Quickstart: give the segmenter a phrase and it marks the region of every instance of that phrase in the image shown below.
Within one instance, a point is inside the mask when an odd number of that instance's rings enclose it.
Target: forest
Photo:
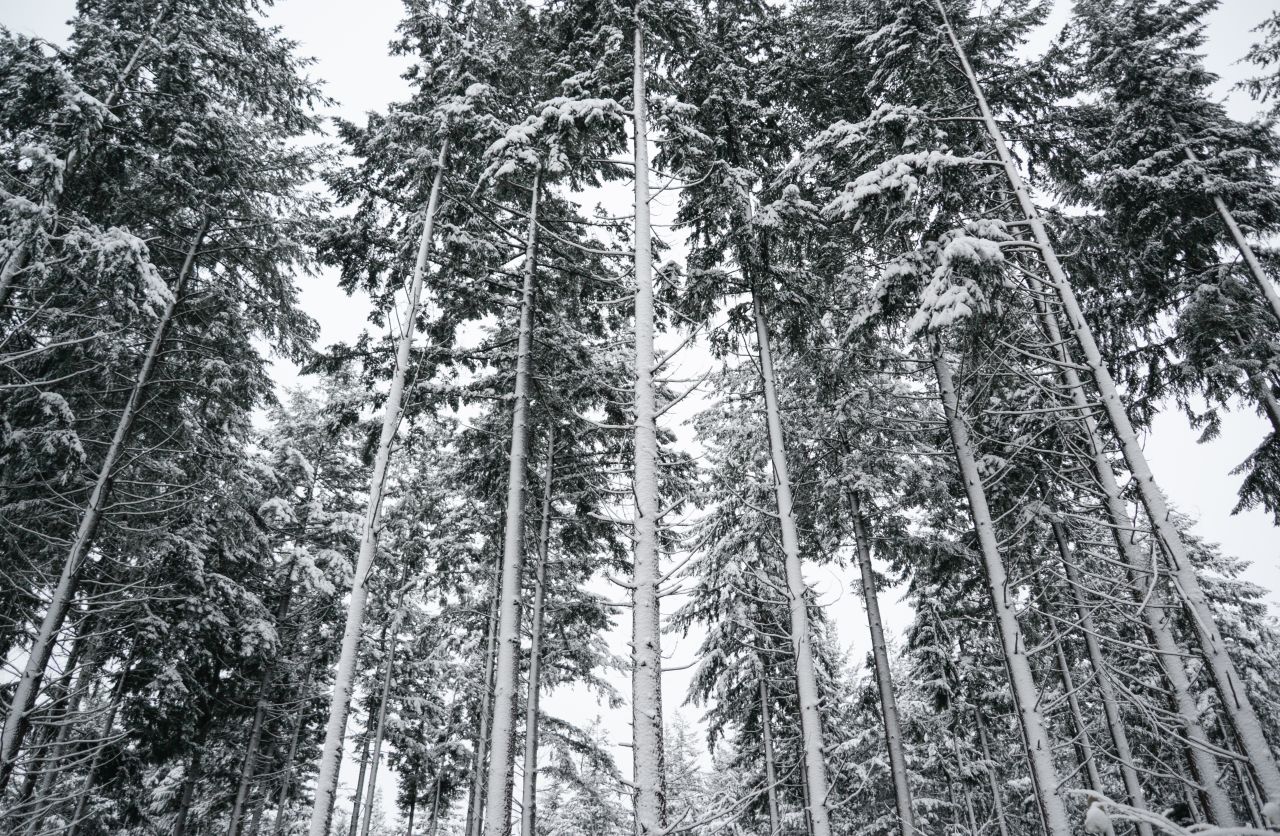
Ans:
[[[1055,6],[1045,0],[407,0],[386,49],[404,61],[407,97],[358,120],[324,116],[332,100],[304,48],[269,21],[273,0],[77,0],[66,43],[0,30],[0,836],[1242,836],[1280,832],[1280,631],[1272,596],[1168,499],[1145,449],[1156,416],[1171,411],[1209,442],[1240,412],[1269,429],[1235,468],[1238,510],[1280,517],[1280,15],[1235,0],[1252,120],[1229,116],[1205,62],[1205,21],[1219,0],[1075,0],[1044,50],[1027,49]],[[301,288],[330,276],[372,309],[358,339],[324,345]],[[837,631],[837,622],[865,631],[861,659]],[[277,385],[274,362],[305,371],[298,386]]]

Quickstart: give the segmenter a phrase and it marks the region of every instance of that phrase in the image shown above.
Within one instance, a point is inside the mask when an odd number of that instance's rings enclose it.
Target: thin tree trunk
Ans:
[[[827,803],[828,792],[819,691],[807,610],[807,588],[803,577],[799,538],[795,523],[788,464],[786,457],[768,327],[757,295],[753,288],[752,299],[768,430],[770,455],[774,474],[776,506],[780,525],[790,616],[790,632],[795,661],[806,784],[809,792],[809,815],[813,836],[831,836],[831,826]]]
[[[428,832],[428,836],[436,836],[439,817],[440,795],[441,783],[440,778],[437,774],[435,789],[433,795],[433,801],[430,816],[430,822]]]
[[[415,777],[411,786],[409,807],[407,819],[406,836],[412,836],[417,803],[417,781]]]
[[[379,443],[372,471],[370,489],[359,554],[353,575],[348,610],[327,724],[323,751],[319,763],[308,836],[327,836],[334,805],[347,718],[349,713],[370,574],[376,553],[385,483],[395,437],[400,422],[404,387],[428,261],[433,242],[433,231],[448,154],[448,139],[444,139],[437,161],[416,258],[406,315],[402,320],[402,329],[390,388],[385,406]]]
[[[1060,558],[1070,588],[1090,664],[1094,671],[1096,685],[1103,704],[1103,709],[1130,805],[1140,810],[1147,811],[1147,802],[1134,762],[1132,750],[1120,711],[1119,704],[1101,649],[1095,623],[1081,592],[1082,588],[1071,551],[1065,527],[1059,519],[1053,519],[1051,523]],[[1151,824],[1138,821],[1135,825],[1140,836],[1152,836]]]
[[[974,716],[980,744],[986,764],[985,771],[988,777],[989,786],[992,794],[992,801],[1000,836],[1009,836],[1009,833],[1003,801],[997,774],[992,766],[993,760],[985,727],[979,712],[975,708]]]
[[[485,673],[480,705],[479,730],[476,740],[475,756],[473,766],[466,829],[467,836],[478,836],[483,826],[484,798],[488,763],[487,759],[491,702],[496,650],[498,597],[497,593],[498,569],[495,565],[489,589],[490,608],[484,665]]]
[[[191,243],[168,300],[159,320],[99,470],[93,489],[81,514],[79,526],[64,563],[57,586],[42,619],[8,709],[0,737],[0,795],[5,790],[14,767],[28,726],[28,716],[36,700],[40,684],[57,641],[59,631],[75,597],[84,563],[89,554],[106,505],[116,467],[124,454],[146,387],[157,364],[168,330],[210,223],[209,215],[205,215]]]
[[[202,718],[197,728],[196,738],[190,762],[184,778],[178,809],[175,815],[171,836],[185,836],[198,782],[203,774],[205,749],[214,720],[213,713],[218,697],[218,687],[220,682],[221,666],[216,666],[210,678],[214,685],[208,690]]]
[[[634,317],[635,339],[634,442],[634,490],[635,502],[632,606],[632,706],[634,810],[637,836],[658,836],[665,831],[666,817],[662,699],[658,521],[659,507],[657,461],[656,403],[653,380],[654,362],[654,314],[651,235],[644,34],[638,6],[634,21],[632,110],[633,114],[635,238],[634,269],[636,288]]]
[[[977,836],[978,828],[972,795],[967,782],[962,782],[962,786],[964,798],[966,818],[969,836]],[[963,775],[968,773],[968,764],[960,749],[958,739],[958,732],[954,727],[951,742],[956,758],[957,765]]]
[[[359,832],[363,836],[369,836],[382,744],[384,737],[388,700],[394,672],[396,637],[401,620],[404,588],[402,588],[397,599],[397,609],[391,626],[377,715],[374,740],[363,809],[361,826]]]
[[[1187,754],[1214,820],[1224,827],[1235,821],[1230,804],[1220,788],[1218,766],[1208,747],[1208,737],[1200,723],[1197,703],[1184,665],[1182,653],[1166,615],[1168,607],[1161,589],[1154,584],[1147,595],[1135,587],[1134,596],[1140,606],[1142,617],[1169,686],[1169,696],[1190,745]],[[1079,377],[1072,363],[1055,316],[1044,302],[1036,301],[1037,311],[1049,344],[1053,346],[1061,367],[1060,371],[1082,424],[1095,475],[1102,493],[1114,541],[1133,583],[1149,572],[1136,540],[1136,530],[1130,522],[1115,472],[1103,448],[1098,427]],[[1146,802],[1130,757],[1121,760],[1131,765],[1128,773],[1122,768],[1126,789],[1134,806],[1146,810]],[[1060,555],[1066,565],[1069,579],[1076,576],[1064,528],[1059,521],[1053,521]],[[1086,641],[1095,644],[1090,653],[1096,668],[1103,663],[1095,632],[1086,629]],[[1109,721],[1114,742],[1125,733],[1114,705],[1115,719]],[[1138,823],[1140,836],[1150,836],[1150,825]],[[1111,683],[1100,676],[1100,686],[1111,689]],[[1077,577],[1072,584],[1080,589]]]
[[[275,819],[273,825],[273,836],[282,836],[291,790],[292,775],[296,759],[298,746],[306,715],[305,697],[311,686],[311,677],[315,658],[313,654],[308,662],[303,679],[302,689],[304,700],[294,721],[289,745],[280,780],[280,788]]]
[[[1179,779],[1178,783],[1183,792],[1184,801],[1187,807],[1189,817],[1197,824],[1204,824],[1207,820],[1203,807],[1203,794],[1197,791],[1195,781],[1188,779],[1183,767],[1175,758],[1173,768],[1177,771]]]
[[[370,754],[370,740],[369,731],[367,727],[362,737],[361,753],[356,786],[352,796],[352,810],[348,827],[348,836],[357,836],[363,799]],[[369,721],[372,722],[372,706],[370,706]]]
[[[33,834],[43,815],[32,803],[47,796],[58,771],[62,748],[74,722],[73,716],[78,709],[78,700],[88,665],[81,665],[80,660],[87,642],[86,634],[88,625],[83,620],[65,662],[63,673],[49,689],[46,710],[49,715],[34,736],[23,781],[17,797],[9,806],[5,815],[11,819],[27,815],[26,831]]]
[[[1154,642],[1170,688],[1169,697],[1180,720],[1187,740],[1186,753],[1199,786],[1203,804],[1214,824],[1223,827],[1234,827],[1238,825],[1233,807],[1221,784],[1221,773],[1206,732],[1199,718],[1199,707],[1183,661],[1183,654],[1173,637],[1171,620],[1173,614],[1158,591],[1152,594],[1152,603],[1143,608],[1149,634]]]
[[[1154,578],[1151,587],[1146,593],[1135,586],[1133,592],[1169,687],[1169,697],[1189,743],[1187,755],[1200,786],[1206,808],[1219,826],[1233,826],[1235,818],[1231,805],[1221,788],[1219,768],[1199,718],[1199,708],[1183,660],[1184,654],[1174,636],[1163,591]],[[1049,343],[1054,346],[1063,378],[1081,422],[1117,549],[1134,585],[1150,573],[1136,540],[1136,530],[1128,519],[1125,503],[1115,473],[1102,445],[1097,424],[1092,415],[1084,388],[1073,366],[1055,316],[1043,302],[1037,302],[1037,311]],[[1132,783],[1126,778],[1126,788],[1137,807],[1145,802],[1141,795],[1133,796],[1133,790],[1139,788],[1134,774]],[[1065,541],[1058,545],[1061,556]]]
[[[912,799],[906,765],[898,710],[880,611],[870,550],[869,523],[863,512],[858,492],[854,490],[849,495],[861,584],[873,649],[873,656],[891,771],[893,777],[897,808],[903,836],[913,836],[915,829]]]
[[[95,666],[92,661],[85,661],[80,667],[66,707],[62,714],[56,734],[34,790],[34,798],[37,804],[42,801],[51,802],[50,796],[61,769],[61,765],[70,747],[69,741],[85,695],[89,689],[89,681]],[[28,819],[26,831],[27,836],[35,836],[53,804],[47,803],[43,810],[33,806]]]
[[[528,447],[528,406],[537,265],[538,215],[541,175],[539,170],[534,174],[525,257],[514,388],[514,401],[510,447],[494,695],[494,715],[490,733],[490,758],[484,832],[489,836],[506,836],[510,831],[512,782],[515,754],[515,721],[519,671],[521,607],[524,556],[525,476]]]
[[[1261,723],[1229,654],[1167,503],[1154,478],[1141,445],[1114,382],[1050,240],[1001,131],[991,111],[979,83],[939,0],[937,6],[943,17],[947,34],[972,90],[985,127],[991,139],[1050,278],[1050,284],[1060,300],[1073,333],[1084,357],[1139,493],[1140,499],[1168,561],[1176,590],[1189,610],[1204,658],[1226,712],[1268,800],[1280,801],[1280,769],[1270,748]]]
[[[539,532],[537,562],[535,569],[535,594],[531,616],[531,640],[529,654],[528,688],[526,705],[521,824],[520,836],[535,836],[539,730],[539,713],[541,670],[541,652],[551,520],[555,446],[554,425],[547,429],[545,470],[543,476],[541,519]]]
[[[196,785],[201,775],[203,760],[203,749],[198,747],[193,754],[183,782],[178,810],[175,815],[175,821],[170,836],[185,836],[187,828],[189,815],[194,799]]]
[[[1039,702],[1023,635],[1009,595],[1008,580],[968,433],[952,380],[950,368],[937,337],[931,337],[930,342],[935,372],[954,451],[965,486],[975,530],[985,565],[986,579],[1033,781],[1034,793],[1048,833],[1052,836],[1069,836],[1071,830],[1065,804],[1059,790],[1059,777],[1053,759],[1053,747],[1039,707]]]
[[[1102,793],[1103,788],[1087,726],[1080,706],[1075,683],[1060,635],[1055,626],[1053,640],[1055,654],[1075,734],[1075,744],[1079,761],[1085,770],[1087,782],[1086,788]]]
[[[770,699],[765,668],[762,663],[758,686],[761,709],[761,725],[764,765],[767,785],[766,790],[770,827],[769,836],[778,836],[781,832],[781,820],[777,789],[776,761],[775,757],[771,725]]]
[[[254,779],[257,757],[268,707],[271,689],[277,672],[277,665],[269,658],[261,675],[258,695],[237,787],[237,791],[228,822],[227,836],[238,836],[240,824]],[[292,577],[295,560],[291,558],[287,565],[281,599],[274,614],[276,625],[283,625],[287,616],[292,597]]]
[[[113,731],[120,704],[123,698],[126,680],[133,661],[134,647],[117,677],[117,682],[112,692],[96,747],[77,795],[76,802],[67,830],[67,836],[77,836],[83,823],[88,803],[96,784],[98,772]]]

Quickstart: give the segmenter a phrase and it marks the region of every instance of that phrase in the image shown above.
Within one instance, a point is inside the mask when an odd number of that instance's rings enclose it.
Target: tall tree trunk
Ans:
[[[440,777],[437,775],[433,797],[433,801],[430,816],[430,821],[428,831],[428,836],[436,836],[439,818],[440,798]]]
[[[496,649],[498,606],[497,584],[499,576],[499,567],[495,565],[489,589],[490,609],[484,662],[485,672],[480,700],[479,730],[476,738],[468,808],[468,815],[465,831],[468,836],[478,836],[483,826],[485,789],[488,763],[487,758]]]
[[[913,836],[916,830],[898,710],[880,611],[870,548],[869,523],[863,512],[858,491],[853,489],[849,495],[861,584],[872,643],[874,663],[891,771],[902,836]]]
[[[36,700],[40,684],[57,641],[59,631],[75,597],[84,563],[89,554],[106,505],[116,468],[125,451],[146,387],[157,364],[170,325],[210,223],[209,215],[205,215],[195,236],[192,240],[165,307],[157,323],[147,350],[102,462],[89,498],[81,513],[79,526],[63,565],[59,580],[44,614],[11,700],[0,737],[0,795],[4,792],[17,760],[28,725],[28,715]]]
[[[266,796],[264,792],[259,792],[254,802],[249,832],[249,836],[259,836],[264,812]]]
[[[831,828],[827,802],[828,792],[818,682],[812,647],[807,607],[807,589],[803,576],[798,532],[796,528],[788,465],[786,457],[768,327],[757,295],[753,289],[752,296],[768,431],[770,455],[774,474],[776,505],[780,526],[790,620],[791,643],[794,652],[804,758],[804,776],[810,798],[808,811],[813,836],[830,836]]]
[[[371,745],[370,728],[366,728],[362,736],[361,752],[356,786],[352,796],[352,809],[348,826],[348,836],[357,836],[361,815],[365,784],[367,778]],[[372,706],[370,706],[368,722],[373,723],[373,713]]]
[[[1075,745],[1079,762],[1085,771],[1087,784],[1085,788],[1102,793],[1103,787],[1087,726],[1080,706],[1076,687],[1069,662],[1058,629],[1054,626],[1053,642],[1056,660],[1065,694],[1067,698],[1069,711],[1075,733]]]
[[[659,504],[657,462],[656,400],[654,389],[654,317],[648,147],[644,34],[638,4],[634,20],[632,113],[633,119],[635,236],[634,269],[636,288],[634,317],[635,339],[634,444],[634,493],[635,501],[632,608],[632,706],[634,810],[637,836],[657,836],[665,830],[666,811],[661,669],[660,582],[658,527]]]
[[[538,214],[541,179],[540,170],[534,174],[524,267],[514,388],[514,401],[510,447],[494,695],[494,714],[490,734],[490,764],[486,796],[485,833],[489,836],[507,836],[510,830],[512,781],[515,755],[515,720],[519,673],[521,610],[524,552],[525,471],[528,452],[528,405],[537,265]]]
[[[1205,805],[1214,821],[1221,826],[1233,826],[1235,819],[1230,802],[1221,788],[1219,768],[1199,718],[1199,709],[1183,659],[1185,655],[1174,635],[1169,616],[1169,607],[1157,578],[1152,578],[1150,590],[1140,590],[1141,579],[1150,576],[1150,571],[1138,545],[1134,525],[1129,522],[1126,506],[1115,472],[1106,454],[1081,381],[1072,363],[1055,316],[1043,302],[1037,302],[1037,312],[1049,344],[1053,346],[1061,367],[1061,376],[1069,391],[1084,434],[1116,547],[1127,569],[1135,599],[1169,687],[1169,698],[1183,728],[1188,744],[1187,756],[1201,788]],[[1145,803],[1135,776],[1126,780],[1126,788],[1136,807]],[[1065,541],[1059,544],[1060,555],[1067,559]]]
[[[1069,586],[1098,691],[1101,698],[1105,717],[1130,805],[1140,810],[1147,810],[1147,802],[1134,762],[1132,749],[1119,707],[1119,702],[1100,645],[1096,626],[1085,600],[1064,524],[1058,519],[1052,519],[1052,527],[1059,554]],[[1151,824],[1137,821],[1136,826],[1139,836],[1152,836]]]
[[[374,740],[360,828],[360,836],[369,836],[382,745],[384,737],[389,694],[394,674],[395,653],[398,631],[401,620],[404,588],[402,587],[396,602],[396,612],[391,626],[378,706]]]
[[[406,836],[412,836],[417,805],[418,796],[417,789],[418,785],[415,777],[410,788],[410,796],[409,805],[406,828]]]
[[[1010,836],[998,777],[992,765],[993,760],[987,733],[980,714],[975,708],[974,717],[980,744],[986,764],[985,770],[992,795],[992,802],[1000,836]]]
[[[171,832],[171,836],[185,836],[190,812],[194,798],[196,786],[201,776],[203,764],[203,748],[197,748],[192,756],[184,778],[180,796],[179,805]]]
[[[943,16],[946,32],[969,83],[986,130],[991,139],[1049,276],[1049,283],[1062,304],[1068,323],[1082,352],[1139,493],[1139,497],[1168,562],[1175,588],[1189,610],[1204,658],[1226,712],[1268,800],[1280,802],[1280,769],[1267,741],[1263,727],[1231,659],[1167,503],[1154,478],[1129,416],[1043,223],[974,72],[939,0],[937,7]]]
[[[968,783],[962,783],[964,798],[966,819],[969,836],[978,836],[978,828],[972,795]],[[969,770],[967,760],[963,755],[959,745],[959,733],[953,722],[951,742],[957,765],[962,775],[967,774]]]
[[[402,320],[402,329],[390,388],[385,406],[379,443],[372,471],[370,489],[358,558],[353,575],[347,615],[326,729],[324,748],[320,759],[308,836],[327,836],[334,805],[347,718],[349,713],[370,574],[376,554],[384,488],[394,442],[401,416],[404,386],[429,257],[433,242],[433,231],[448,154],[448,138],[442,144],[423,221],[406,314]]]
[[[1071,830],[1065,804],[1059,790],[1059,777],[1053,759],[1053,747],[1039,707],[1039,700],[1024,639],[1009,593],[1007,576],[969,436],[952,379],[950,368],[937,337],[930,337],[930,344],[935,372],[953,447],[968,497],[968,502],[985,567],[985,575],[1031,773],[1035,796],[1049,836],[1069,836]]]
[[[33,770],[27,777],[20,800],[10,806],[7,816],[15,816],[23,805],[30,802],[32,807],[27,813],[26,836],[35,836],[55,801],[50,797],[56,781],[61,771],[62,763],[68,752],[70,736],[76,724],[81,705],[95,671],[95,649],[91,647],[84,661],[79,660],[86,640],[83,629],[68,659],[66,677],[75,672],[75,680],[66,696],[67,702],[55,721],[57,728],[50,742],[47,754],[42,759],[39,771]]]
[[[541,679],[541,652],[551,520],[555,446],[554,425],[549,425],[547,430],[545,470],[543,476],[541,518],[539,532],[537,562],[535,569],[535,594],[531,616],[531,635],[525,725],[525,737],[520,836],[535,836],[537,779],[539,738],[539,711]]]
[[[273,836],[282,836],[291,792],[292,773],[295,765],[300,737],[305,721],[306,711],[305,700],[310,689],[312,672],[315,659],[314,653],[308,660],[302,683],[303,702],[294,721],[288,748],[280,779],[280,787],[275,818],[273,825]]]
[[[40,798],[36,786],[57,771],[57,751],[60,739],[64,739],[69,725],[67,718],[71,712],[69,704],[63,704],[65,699],[70,701],[84,673],[78,669],[87,640],[83,628],[78,631],[64,664],[62,675],[48,688],[46,710],[47,716],[33,733],[23,780],[17,798],[9,805],[5,814],[9,819],[27,813],[26,808],[33,798]]]
[[[117,676],[116,684],[112,691],[99,735],[97,744],[76,797],[76,803],[66,832],[68,836],[77,836],[84,822],[88,803],[96,785],[98,771],[101,765],[112,734],[119,708],[122,701],[127,677],[133,662],[134,647]]]
[[[761,709],[761,726],[763,755],[767,785],[766,790],[770,827],[769,836],[779,836],[781,832],[781,820],[777,788],[776,762],[772,734],[771,723],[770,700],[766,670],[761,659],[761,671],[758,686]]]
[[[237,791],[228,822],[227,836],[238,836],[240,824],[254,779],[257,757],[270,700],[270,693],[277,671],[277,665],[269,658],[260,677],[259,691],[251,724],[250,733],[237,786]],[[287,616],[292,596],[292,578],[295,560],[291,558],[286,567],[283,590],[274,615],[276,626],[282,626]]]
[[[759,347],[760,375],[764,389],[764,412],[769,430],[769,459],[773,464],[773,487],[782,535],[782,553],[787,583],[787,604],[791,617],[791,646],[796,662],[796,688],[800,703],[800,734],[804,752],[804,784],[809,787],[809,820],[814,836],[831,836],[831,815],[827,811],[827,762],[822,739],[822,697],[818,690],[818,672],[813,660],[813,639],[809,632],[809,605],[800,558],[800,534],[796,532],[795,510],[791,495],[791,476],[787,466],[786,442],[782,437],[782,417],[778,408],[778,390],[773,371],[773,351],[769,343],[769,331],[758,295],[752,288],[750,301],[755,311],[755,340]]]

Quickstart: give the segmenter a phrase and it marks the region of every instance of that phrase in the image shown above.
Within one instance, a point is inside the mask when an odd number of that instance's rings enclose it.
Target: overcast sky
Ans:
[[[1253,450],[1268,428],[1256,415],[1234,414],[1226,420],[1221,439],[1200,446],[1180,414],[1166,414],[1157,419],[1145,447],[1158,480],[1180,510],[1200,520],[1196,532],[1254,564],[1246,576],[1272,591],[1271,602],[1280,609],[1280,541],[1267,515],[1257,511],[1232,516],[1239,479],[1229,472]],[[280,0],[270,16],[290,38],[300,42],[300,52],[317,58],[313,74],[326,82],[328,94],[339,101],[332,113],[360,122],[364,113],[404,97],[407,88],[400,76],[407,62],[387,55],[386,43],[393,37],[401,10],[400,0]],[[1280,7],[1280,0],[1227,0],[1209,19],[1206,62],[1222,79],[1217,91],[1237,118],[1249,118],[1256,109],[1249,99],[1229,88],[1249,71],[1237,63],[1253,39],[1249,29]],[[321,344],[353,340],[367,325],[363,301],[349,299],[337,288],[335,275],[327,272],[303,280],[303,306],[321,323]],[[73,0],[0,0],[0,21],[9,28],[59,41],[64,38]],[[857,597],[848,590],[854,576],[835,570],[822,570],[823,601],[833,602],[842,642],[861,658],[868,650],[864,618]],[[609,724],[618,739],[626,738],[626,710],[610,713],[580,694],[558,694],[545,702],[549,712],[581,721],[597,712],[609,715]],[[891,591],[885,594],[886,619],[891,633],[900,634],[910,613]],[[676,673],[666,680],[668,713],[682,702],[688,673]],[[1059,2],[1048,27],[1036,38],[1034,46],[1045,44],[1066,16],[1066,4]],[[693,642],[667,644],[674,665],[688,662],[695,648]],[[670,213],[669,193],[655,201],[655,221]],[[277,365],[277,378],[286,385],[296,380],[296,371],[285,365]],[[624,206],[629,197],[621,192],[612,198]],[[629,692],[624,680],[618,681],[621,692]],[[692,718],[697,711],[683,709]]]

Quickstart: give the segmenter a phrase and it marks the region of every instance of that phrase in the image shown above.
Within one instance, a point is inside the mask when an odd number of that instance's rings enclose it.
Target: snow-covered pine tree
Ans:
[[[1141,415],[1171,394],[1209,438],[1218,433],[1218,411],[1240,401],[1253,405],[1280,432],[1280,404],[1277,400],[1274,335],[1280,327],[1280,300],[1268,272],[1273,255],[1255,242],[1266,239],[1280,222],[1280,189],[1270,171],[1280,151],[1268,124],[1233,121],[1209,90],[1215,80],[1197,53],[1204,43],[1203,18],[1216,3],[1174,2],[1158,4],[1080,4],[1068,32],[1067,45],[1080,101],[1064,109],[1069,141],[1046,157],[1063,199],[1086,210],[1081,218],[1064,219],[1065,246],[1083,245],[1072,271],[1108,355],[1116,357],[1114,372],[1144,405]],[[1273,463],[1277,455],[1274,431],[1246,463],[1242,505],[1261,504],[1276,511]],[[1178,353],[1172,359],[1165,347],[1170,343]],[[1134,352],[1132,343],[1149,346]]]
[[[47,219],[15,224],[35,237],[22,237],[11,254],[25,265],[7,301],[19,324],[7,330],[6,382],[4,411],[8,428],[4,503],[40,521],[23,535],[43,541],[29,588],[48,591],[49,604],[25,613],[37,626],[0,738],[0,783],[6,783],[16,763],[44,672],[89,563],[95,572],[131,562],[137,552],[112,538],[134,539],[143,514],[177,529],[186,506],[216,486],[200,469],[247,434],[249,412],[269,397],[264,360],[253,344],[258,336],[298,358],[314,327],[296,308],[293,272],[308,258],[301,239],[319,206],[301,188],[314,174],[318,152],[298,149],[292,141],[316,128],[310,109],[318,94],[288,42],[267,29],[245,4],[229,3],[202,21],[203,39],[189,23],[198,10],[179,3],[162,16],[152,8],[113,4],[85,6],[73,21],[72,48],[59,54],[52,68],[68,85],[121,85],[100,146],[59,189],[58,218],[68,217],[67,234],[39,242]],[[147,59],[147,73],[126,72],[104,81],[100,50],[114,45]],[[45,432],[59,440],[36,458],[21,455]],[[116,300],[82,320],[86,298]],[[47,136],[48,162],[72,152]],[[112,514],[124,508],[130,522],[118,530]],[[45,169],[24,180],[37,186],[53,173]],[[106,43],[95,38],[110,28],[117,34]],[[31,168],[9,154],[24,174]]]

